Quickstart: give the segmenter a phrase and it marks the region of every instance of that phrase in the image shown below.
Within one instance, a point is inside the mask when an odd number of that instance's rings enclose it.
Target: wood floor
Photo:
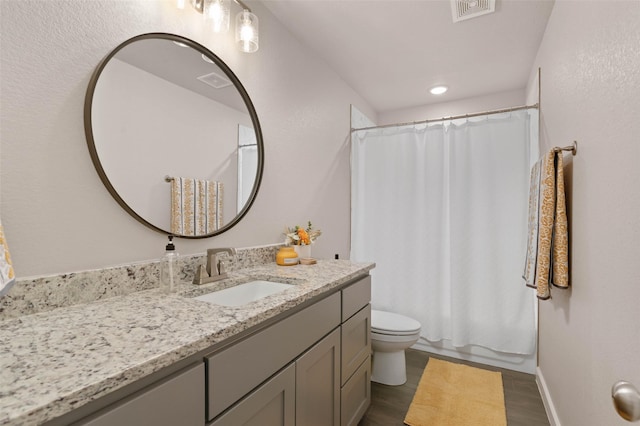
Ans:
[[[404,425],[403,421],[430,355],[426,352],[410,349],[406,351],[407,367],[407,383],[400,386],[389,386],[372,383],[372,403],[365,415],[358,426],[397,426]],[[468,362],[450,358],[437,356],[437,358],[453,362],[466,364],[472,366],[502,373],[505,396],[505,403],[508,426],[548,426],[549,422],[533,375]]]

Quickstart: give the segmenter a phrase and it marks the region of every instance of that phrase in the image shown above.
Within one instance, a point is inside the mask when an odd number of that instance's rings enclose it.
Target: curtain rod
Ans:
[[[435,119],[430,119],[418,121],[390,124],[375,126],[360,128],[351,128],[351,132],[357,131],[391,127],[398,127],[412,125],[425,124],[435,122],[445,121],[465,118],[469,118],[478,116],[495,114],[515,111],[527,109],[538,109],[540,104],[536,103],[537,104],[520,106],[502,109],[473,113],[455,116],[446,117]]]

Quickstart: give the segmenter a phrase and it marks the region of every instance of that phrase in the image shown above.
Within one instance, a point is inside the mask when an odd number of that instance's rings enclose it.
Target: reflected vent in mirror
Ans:
[[[495,0],[451,0],[453,23],[487,14],[495,11]]]
[[[232,85],[231,81],[225,77],[214,72],[208,74],[197,77],[197,79],[217,89],[220,89]]]

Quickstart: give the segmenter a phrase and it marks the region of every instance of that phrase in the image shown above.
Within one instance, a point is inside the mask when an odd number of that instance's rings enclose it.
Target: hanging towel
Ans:
[[[177,235],[192,236],[207,235],[221,228],[223,223],[222,210],[223,184],[219,182],[180,177],[174,177],[171,186],[171,232]]]
[[[4,236],[4,232],[1,222],[0,225],[0,297],[6,295],[15,282],[15,276],[8,247]]]
[[[568,231],[565,196],[562,153],[551,150],[546,154],[532,167],[530,184],[528,226],[528,237],[527,252],[523,277],[527,286],[536,288],[538,299],[550,299],[550,284],[562,288],[567,288],[569,284],[568,267]]]

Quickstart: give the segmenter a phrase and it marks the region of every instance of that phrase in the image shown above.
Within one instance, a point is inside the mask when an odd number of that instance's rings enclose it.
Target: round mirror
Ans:
[[[147,226],[159,232],[189,238],[202,238],[217,235],[233,227],[246,214],[254,200],[261,182],[264,155],[262,135],[256,111],[242,84],[225,63],[202,45],[180,36],[162,33],[140,35],[122,43],[99,64],[90,81],[85,101],[85,130],[92,161],[103,183],[114,198],[128,213]]]

